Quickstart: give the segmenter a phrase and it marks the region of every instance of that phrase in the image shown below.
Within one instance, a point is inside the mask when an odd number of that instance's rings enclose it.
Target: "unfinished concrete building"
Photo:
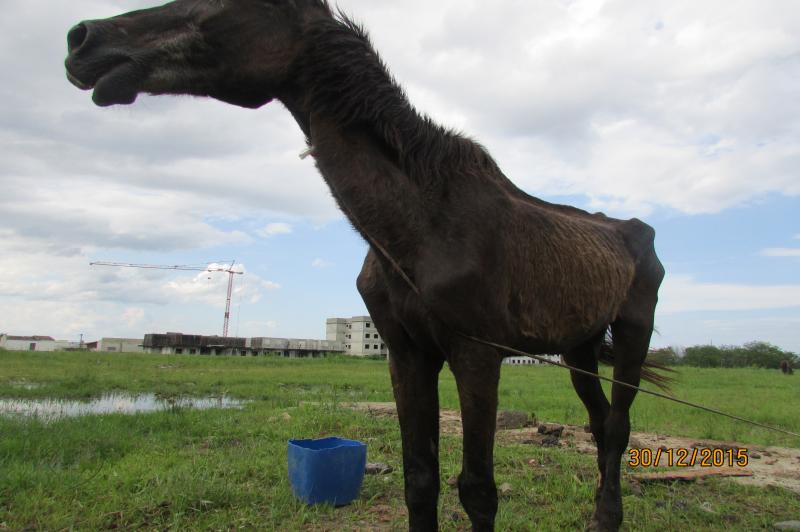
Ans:
[[[315,358],[331,353],[344,353],[343,347],[340,343],[323,340],[271,338],[264,337],[248,338],[227,338],[216,336],[191,335],[179,333],[168,333],[166,334],[151,334],[145,335],[143,344],[145,352],[163,354],[211,355],[222,356],[280,356],[288,358]]]
[[[369,316],[357,316],[350,318],[330,318],[326,320],[326,336],[329,341],[339,342],[343,344],[345,354],[362,357],[371,355],[375,356],[388,357],[389,352],[374,323]]]
[[[143,343],[144,351],[148,353],[167,354],[229,355],[247,355],[246,338],[225,338],[217,336],[211,336],[193,335],[171,332],[164,334],[146,334]]]
[[[253,356],[264,355],[275,355],[290,358],[315,358],[323,356],[330,353],[344,353],[344,349],[342,344],[338,342],[325,340],[268,338],[252,338],[248,339],[247,347]]]

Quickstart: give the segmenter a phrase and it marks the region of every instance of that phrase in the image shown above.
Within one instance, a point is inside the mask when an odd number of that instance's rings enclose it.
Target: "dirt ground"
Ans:
[[[758,486],[776,486],[785,488],[800,494],[800,449],[773,447],[730,442],[697,439],[638,432],[632,432],[629,446],[632,448],[651,449],[655,453],[660,447],[664,452],[668,449],[735,449],[746,449],[750,463],[744,468],[745,472],[752,472],[752,476],[731,478],[733,481]],[[581,453],[595,455],[596,449],[592,435],[586,432],[584,426],[564,425],[553,423],[537,423],[530,421],[519,428],[499,429],[497,435],[497,442],[501,444],[505,442],[555,446]],[[377,416],[397,416],[394,403],[354,403],[346,406],[357,410],[364,411]],[[459,411],[442,410],[440,414],[440,424],[442,432],[446,434],[461,434],[461,420]],[[694,470],[709,472],[707,468],[680,468],[681,471]],[[667,467],[667,458],[663,451],[660,466]],[[560,436],[555,436],[561,426]]]

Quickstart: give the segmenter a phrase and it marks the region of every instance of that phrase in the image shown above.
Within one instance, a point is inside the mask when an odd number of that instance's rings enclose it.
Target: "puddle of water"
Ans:
[[[209,398],[198,398],[178,397],[166,399],[158,397],[154,394],[148,394],[133,396],[122,394],[109,394],[90,401],[79,401],[44,399],[40,400],[14,399],[0,399],[0,415],[6,416],[35,417],[45,421],[51,421],[62,418],[89,415],[97,415],[117,413],[128,414],[187,408],[201,409],[220,408],[233,408],[240,407],[244,402],[227,397]]]
[[[11,381],[7,384],[11,387],[14,388],[29,390],[31,390],[39,388],[43,385],[39,383],[30,382],[26,381]]]

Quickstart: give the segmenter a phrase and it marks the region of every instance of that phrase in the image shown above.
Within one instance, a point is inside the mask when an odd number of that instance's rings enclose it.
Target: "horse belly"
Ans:
[[[509,286],[509,300],[518,299],[518,327],[523,336],[538,339],[547,344],[564,345],[593,335],[615,320],[621,306],[626,300],[634,275],[634,263],[622,243],[609,234],[590,229],[582,231],[571,228],[564,239],[557,234],[547,234],[532,245],[517,252],[515,258],[517,262],[510,271],[525,272],[525,276],[515,275],[517,281]]]

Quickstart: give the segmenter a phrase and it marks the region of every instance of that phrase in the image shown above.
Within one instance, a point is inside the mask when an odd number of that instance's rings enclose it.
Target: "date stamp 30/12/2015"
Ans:
[[[748,449],[742,448],[670,448],[662,447],[657,449],[641,448],[630,448],[629,453],[630,457],[628,464],[631,468],[660,467],[746,467],[749,463]]]

